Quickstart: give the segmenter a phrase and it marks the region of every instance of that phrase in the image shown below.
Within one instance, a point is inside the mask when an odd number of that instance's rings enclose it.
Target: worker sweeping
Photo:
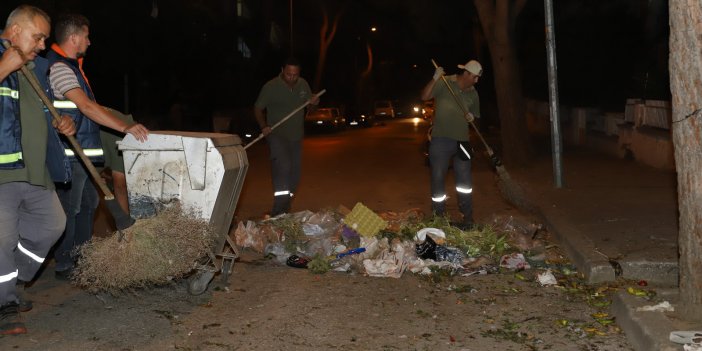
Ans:
[[[470,60],[464,65],[458,65],[460,72],[454,75],[445,77],[446,84],[437,83],[444,75],[443,67],[436,67],[433,77],[422,90],[421,95],[423,101],[435,99],[435,112],[429,150],[429,157],[431,172],[431,188],[432,210],[435,215],[440,216],[446,215],[446,202],[448,197],[445,187],[445,179],[452,159],[459,207],[463,217],[459,227],[467,230],[473,226],[472,182],[471,165],[473,154],[469,141],[469,123],[480,116],[479,96],[475,86],[478,82],[482,74],[482,66],[476,60]],[[454,92],[457,98],[453,96]]]
[[[292,197],[299,183],[301,171],[302,143],[304,132],[304,111],[299,110],[288,121],[273,132],[272,126],[283,119],[286,114],[302,103],[308,102],[313,105],[317,105],[319,101],[319,94],[313,95],[307,81],[300,77],[300,62],[293,58],[289,58],[284,62],[280,74],[266,83],[261,90],[255,104],[255,115],[263,134],[266,138],[270,149],[270,155],[274,193],[274,201],[271,216],[287,213],[290,209]]]
[[[60,113],[71,116],[78,127],[76,138],[91,162],[104,162],[103,151],[100,140],[99,125],[105,126],[120,132],[133,134],[142,142],[146,140],[149,132],[147,128],[138,123],[128,123],[118,118],[96,102],[93,92],[82,68],[83,59],[90,44],[88,19],[80,14],[64,14],[57,19],[55,28],[56,42],[51,47],[47,55],[50,67],[49,77],[54,98],[53,105]],[[76,260],[74,255],[77,247],[87,242],[92,236],[93,217],[99,202],[97,191],[90,179],[90,174],[84,164],[77,158],[69,143],[65,140],[64,147],[72,162],[73,179],[71,183],[57,184],[57,192],[67,216],[67,222],[64,234],[57,244],[54,253],[56,262],[55,274],[58,279],[69,280]]]

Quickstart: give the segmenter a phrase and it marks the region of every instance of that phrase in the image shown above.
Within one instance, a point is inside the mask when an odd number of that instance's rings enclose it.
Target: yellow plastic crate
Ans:
[[[350,213],[344,218],[345,225],[354,230],[361,235],[365,237],[371,237],[376,235],[379,231],[384,229],[387,227],[388,223],[383,219],[361,203],[359,202],[354,207]]]

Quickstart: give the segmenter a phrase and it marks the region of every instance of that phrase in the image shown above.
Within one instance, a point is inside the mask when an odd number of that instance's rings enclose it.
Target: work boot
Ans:
[[[18,279],[16,285],[16,291],[19,301],[19,311],[22,312],[26,312],[30,311],[33,307],[33,302],[24,298],[24,290],[27,282]]]
[[[275,217],[281,214],[288,213],[290,209],[291,202],[291,198],[286,195],[282,196],[275,196],[274,201],[273,208],[270,215],[271,217]]]
[[[5,304],[0,307],[0,335],[15,335],[24,334],[28,332],[24,324],[21,320],[19,308],[19,304],[15,302],[11,302]]]

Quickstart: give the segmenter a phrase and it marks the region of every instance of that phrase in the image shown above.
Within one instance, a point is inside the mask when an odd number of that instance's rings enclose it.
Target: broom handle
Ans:
[[[467,111],[459,99],[446,79],[444,75],[440,75],[443,81],[458,105],[461,109],[464,115],[464,117],[469,114],[472,115],[469,111]],[[489,156],[492,157],[494,153],[490,146],[487,143],[479,131],[476,125],[471,121],[466,118],[467,122],[475,129],[476,134],[484,145],[486,149]],[[431,61],[435,68],[439,67],[437,63],[431,58]]]
[[[113,200],[114,196],[107,186],[100,177],[96,169],[90,160],[85,154],[82,148],[73,135],[65,135],[74,151],[80,158],[97,184],[105,195],[104,200]],[[25,77],[49,111],[56,122],[60,122],[61,118],[58,112],[54,107],[52,101],[47,97],[33,72],[28,69],[25,65],[21,65],[21,72]],[[2,42],[6,49],[10,47],[9,43],[5,41]]]
[[[305,107],[310,104],[310,100],[307,100],[306,102],[298,107],[272,126],[270,128],[272,130],[279,126]],[[245,150],[258,141],[265,137],[262,132],[257,138],[253,140],[249,143],[243,148]],[[315,97],[319,97],[325,93],[327,89],[323,89],[316,94],[314,94]]]

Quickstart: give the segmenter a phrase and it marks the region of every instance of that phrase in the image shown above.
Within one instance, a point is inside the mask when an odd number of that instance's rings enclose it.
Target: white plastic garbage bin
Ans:
[[[129,199],[130,213],[135,219],[153,217],[159,208],[175,200],[179,201],[184,210],[192,212],[210,223],[221,237],[216,244],[215,249],[220,250],[225,242],[248,167],[248,161],[239,136],[228,134],[169,131],[155,131],[150,134],[147,141],[143,143],[139,142],[129,133],[119,145],[119,149],[123,152]]]

